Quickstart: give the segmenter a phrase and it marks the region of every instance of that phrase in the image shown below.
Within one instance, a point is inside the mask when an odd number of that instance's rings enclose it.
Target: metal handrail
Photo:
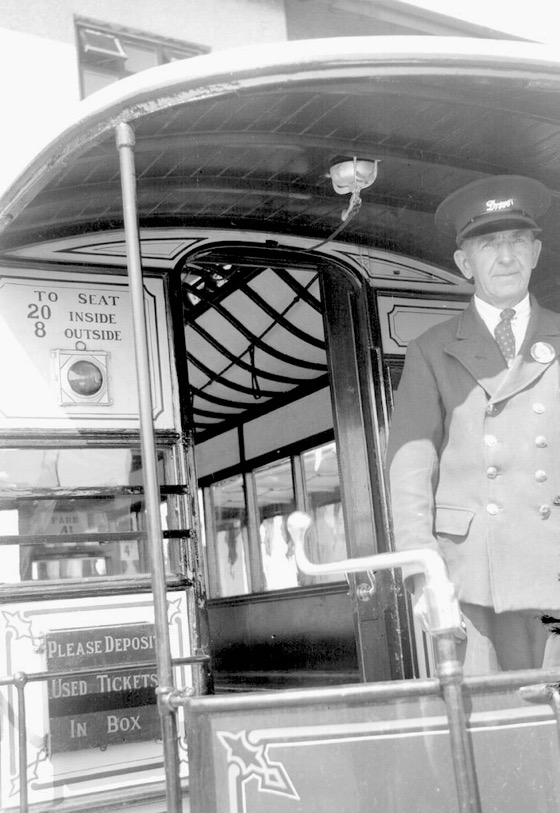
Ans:
[[[298,568],[307,575],[321,576],[400,568],[406,568],[407,574],[424,573],[426,580],[425,592],[430,633],[435,636],[460,631],[462,624],[461,613],[453,585],[448,578],[444,562],[440,555],[434,551],[426,549],[420,549],[379,554],[318,564],[312,562],[307,558],[304,547],[304,537],[312,522],[311,518],[303,512],[294,512],[288,517],[287,524],[288,530],[295,543],[295,557]]]
[[[301,570],[308,575],[319,576],[366,571],[373,574],[377,570],[406,568],[407,575],[423,573],[426,580],[425,592],[429,628],[437,643],[437,673],[447,713],[458,803],[460,813],[481,813],[481,805],[471,740],[468,730],[462,690],[463,678],[463,669],[457,657],[455,634],[461,630],[461,612],[454,588],[448,577],[443,560],[435,551],[422,549],[378,554],[320,564],[313,563],[306,557],[304,543],[306,533],[312,523],[311,518],[302,512],[295,512],[288,517],[287,528],[294,542],[296,563]]]

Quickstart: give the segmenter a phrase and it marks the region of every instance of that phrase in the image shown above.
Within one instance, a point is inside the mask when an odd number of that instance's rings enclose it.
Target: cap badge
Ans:
[[[543,342],[537,342],[531,346],[531,355],[533,359],[539,363],[544,364],[550,363],[555,358],[556,354],[554,348],[549,343]]]
[[[502,200],[491,199],[486,201],[486,213],[492,213],[499,212],[513,207],[514,203],[513,197],[508,199]]]

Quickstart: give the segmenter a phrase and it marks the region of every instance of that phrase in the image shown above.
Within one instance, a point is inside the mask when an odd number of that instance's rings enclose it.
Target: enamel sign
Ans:
[[[68,425],[92,428],[110,428],[135,427],[138,422],[137,391],[131,297],[125,278],[92,276],[46,278],[4,275],[0,279],[0,341],[4,350],[0,359],[0,428],[68,428]],[[154,418],[157,428],[172,428],[171,378],[163,281],[157,278],[145,278],[144,293],[151,372]]]

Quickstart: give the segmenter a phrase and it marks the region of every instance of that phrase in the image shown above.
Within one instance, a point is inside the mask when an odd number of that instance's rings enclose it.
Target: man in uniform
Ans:
[[[537,221],[551,205],[548,189],[535,180],[516,176],[497,176],[473,182],[448,196],[436,210],[436,226],[458,240],[454,260],[463,275],[474,282],[475,295],[463,313],[434,327],[409,344],[390,433],[388,458],[397,549],[430,548],[441,552],[460,601],[467,637],[459,646],[466,674],[484,674],[504,670],[558,665],[560,601],[560,314],[541,308],[527,290],[541,250]],[[422,576],[407,578],[416,614],[425,622]]]

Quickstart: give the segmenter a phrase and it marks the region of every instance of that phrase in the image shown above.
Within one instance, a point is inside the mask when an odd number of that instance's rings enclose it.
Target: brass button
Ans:
[[[539,511],[540,516],[542,520],[548,519],[551,513],[551,509],[550,506],[545,504],[540,506]]]
[[[488,404],[486,408],[486,414],[489,416],[493,416],[497,413],[498,409],[497,405],[493,404]]]
[[[497,467],[493,466],[491,466],[487,469],[486,474],[489,479],[495,479],[498,475],[498,471]]]
[[[535,445],[539,448],[543,448],[547,447],[548,443],[546,437],[541,435],[540,435],[535,438]]]
[[[484,442],[486,446],[490,447],[494,447],[497,445],[498,441],[496,437],[492,435],[485,435],[484,438]]]
[[[543,470],[537,470],[534,475],[537,482],[545,482],[548,478],[546,472]]]
[[[541,414],[545,412],[545,405],[539,402],[537,402],[533,404],[533,411],[537,414]]]
[[[496,515],[500,512],[500,507],[497,505],[493,503],[489,503],[487,506],[487,512],[491,515]]]

